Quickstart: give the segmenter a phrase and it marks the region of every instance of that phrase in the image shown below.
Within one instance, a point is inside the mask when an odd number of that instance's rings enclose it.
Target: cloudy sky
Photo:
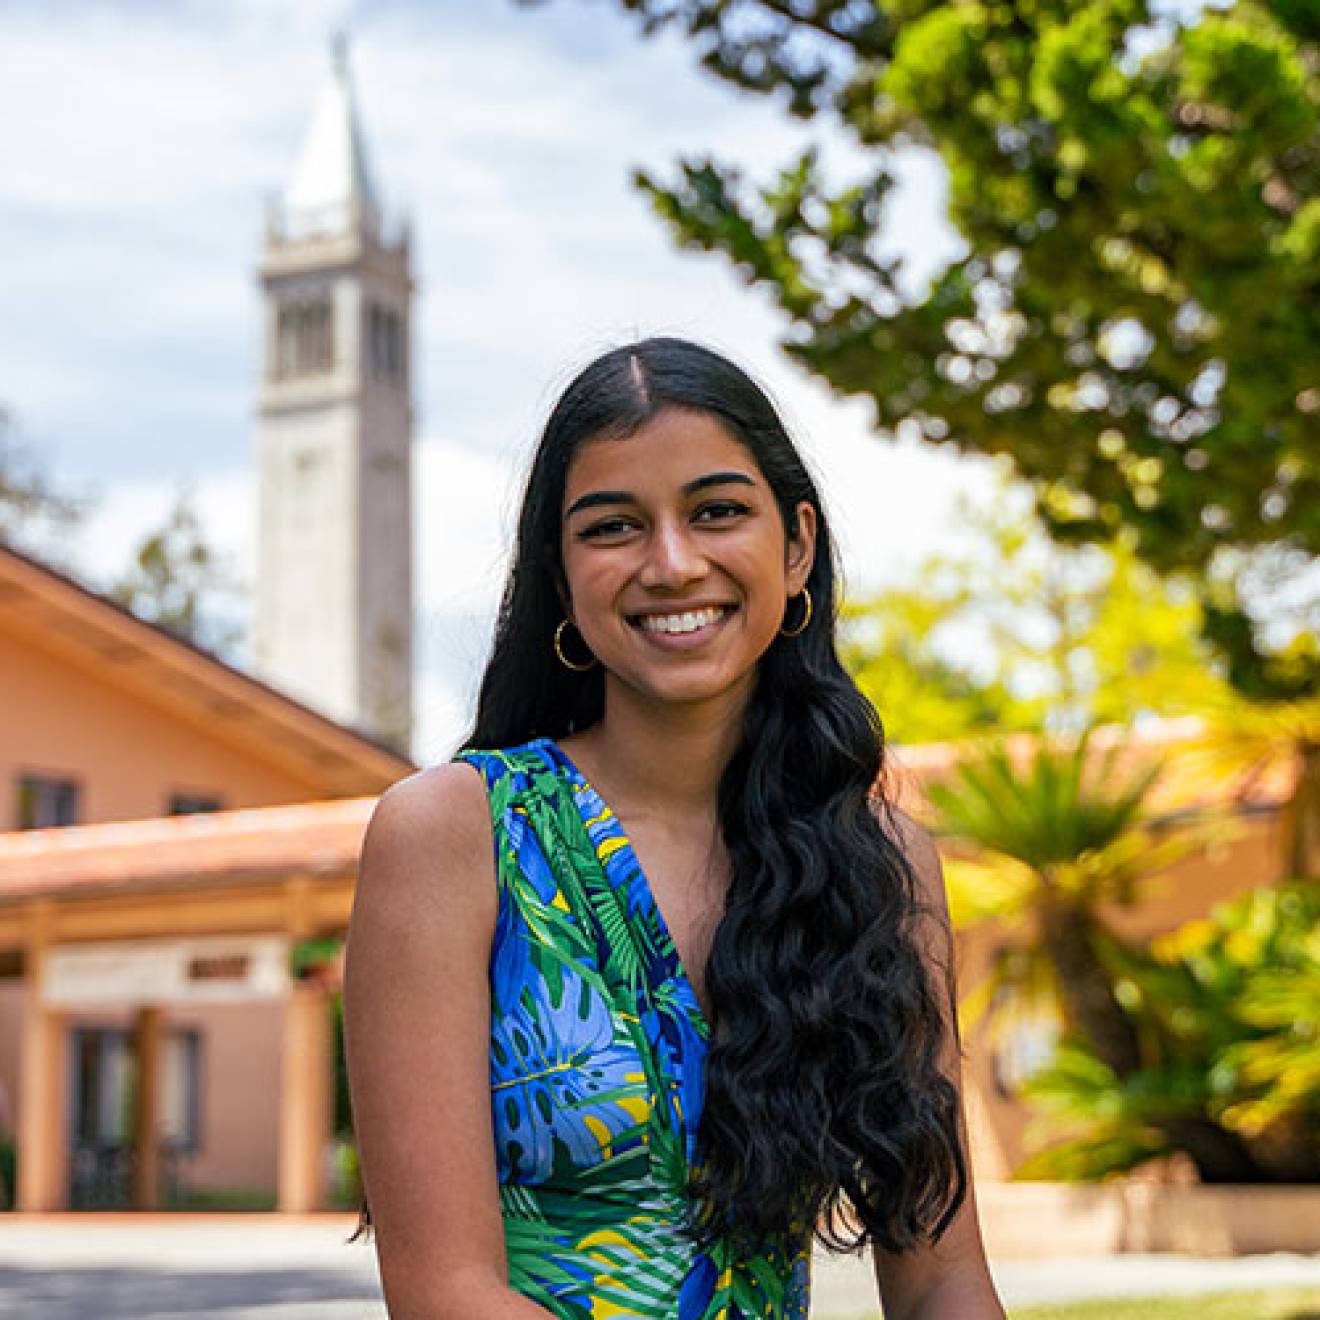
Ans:
[[[767,384],[811,459],[840,532],[847,583],[856,592],[884,581],[949,535],[954,493],[987,489],[984,466],[870,432],[870,407],[835,401],[776,352],[776,318],[763,298],[739,284],[718,259],[677,251],[627,179],[637,164],[663,170],[681,152],[709,152],[765,174],[804,140],[774,109],[700,73],[681,40],[646,41],[614,3],[559,0],[525,9],[505,0],[348,4],[327,0],[128,0],[121,3],[9,1],[0,7],[0,252],[0,398],[15,416],[17,436],[62,486],[99,496],[99,511],[69,551],[80,572],[102,582],[122,568],[136,540],[161,522],[181,485],[193,489],[210,537],[250,579],[255,522],[252,428],[259,306],[254,278],[266,199],[286,184],[328,66],[328,34],[343,23],[375,176],[389,208],[412,218],[419,268],[417,343],[418,759],[444,756],[466,719],[492,621],[522,469],[556,391],[594,353],[635,335],[664,332],[694,336],[729,351]],[[904,183],[891,207],[884,245],[903,254],[915,285],[951,253],[938,165],[918,153],[901,161]],[[847,170],[847,145],[826,142],[830,160]]]

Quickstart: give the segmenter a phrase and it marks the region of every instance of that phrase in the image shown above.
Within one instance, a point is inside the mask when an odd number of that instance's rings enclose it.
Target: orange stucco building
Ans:
[[[134,616],[20,553],[0,547],[0,1136],[17,1142],[16,1204],[29,1210],[124,1202],[155,1205],[171,1186],[231,1193],[275,1192],[282,1208],[307,1209],[323,1201],[331,1089],[331,1020],[327,986],[291,976],[289,952],[299,941],[344,933],[360,839],[377,794],[415,767],[401,754],[331,720]]]

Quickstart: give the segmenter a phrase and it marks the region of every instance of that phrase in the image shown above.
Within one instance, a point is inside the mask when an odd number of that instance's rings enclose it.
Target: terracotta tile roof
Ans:
[[[176,885],[189,882],[241,881],[291,875],[345,876],[353,874],[365,829],[377,799],[373,796],[320,802],[27,831],[0,833],[0,904],[47,894],[89,894]]]

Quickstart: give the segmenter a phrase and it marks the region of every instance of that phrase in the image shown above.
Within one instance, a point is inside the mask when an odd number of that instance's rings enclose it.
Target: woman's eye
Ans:
[[[750,512],[749,507],[736,501],[716,501],[702,506],[695,515],[699,521],[723,521]],[[610,518],[594,524],[579,532],[579,539],[588,540],[603,536],[621,535],[633,529],[634,523],[625,518]]]
[[[704,505],[699,512],[699,516],[709,513],[714,513],[720,519],[738,515],[749,511],[747,506],[733,501],[721,501]]]
[[[603,521],[595,524],[583,530],[580,534],[581,539],[587,539],[600,535],[614,534],[628,529],[630,525],[626,520],[617,518]]]

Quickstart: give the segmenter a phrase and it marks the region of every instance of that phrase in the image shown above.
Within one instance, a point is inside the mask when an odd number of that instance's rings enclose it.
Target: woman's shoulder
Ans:
[[[542,763],[542,747],[547,740],[538,738],[503,747],[462,747],[448,760],[417,771],[389,786],[379,800],[368,830],[368,840],[374,834],[416,840],[427,847],[460,848],[480,843],[476,836],[489,839],[490,798],[499,785],[522,781],[533,766]]]
[[[490,846],[487,794],[481,778],[470,765],[454,760],[419,770],[390,786],[379,798],[363,839],[359,881],[369,881],[373,874],[389,873],[396,889],[406,876],[425,874],[435,876],[437,866],[455,862],[460,866],[479,858]]]

